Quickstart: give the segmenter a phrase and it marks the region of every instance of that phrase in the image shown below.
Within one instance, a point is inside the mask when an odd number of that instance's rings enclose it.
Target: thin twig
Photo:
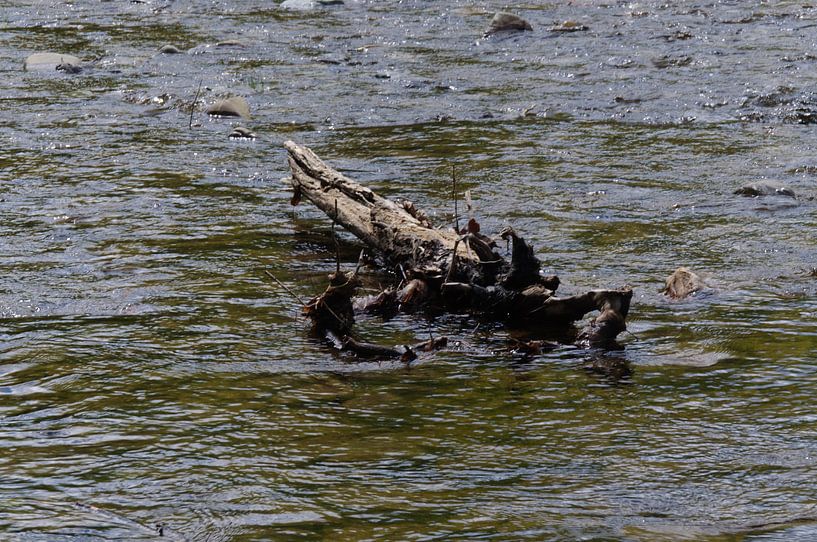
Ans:
[[[303,306],[308,306],[297,294],[284,284],[277,278],[268,270],[264,270],[264,273],[271,278],[281,287],[288,293],[292,296]]]
[[[193,118],[194,113],[196,104],[199,96],[203,81],[201,78],[200,80],[196,94],[190,108],[189,129],[192,130]]]
[[[456,176],[455,164],[452,164],[452,191],[454,203],[454,210],[455,230],[458,235],[460,230],[458,222],[458,201],[457,197]]]
[[[444,282],[443,285],[449,282],[457,262],[457,249],[461,239],[457,239],[454,244],[452,255],[451,263]]]
[[[335,232],[335,226],[337,221],[338,213],[338,201],[339,200],[335,199],[335,212],[332,218],[332,233],[336,251],[336,274],[340,274],[340,245]]]
[[[363,264],[363,260],[365,253],[365,249],[366,248],[362,249],[361,250],[355,270],[353,274],[353,276],[357,276],[359,271]]]

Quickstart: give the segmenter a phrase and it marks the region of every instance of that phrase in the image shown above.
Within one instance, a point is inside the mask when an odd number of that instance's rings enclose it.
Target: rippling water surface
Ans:
[[[815,203],[817,167],[817,8],[802,2],[530,2],[511,7],[533,24],[533,32],[481,39],[498,1],[355,1],[309,10],[288,10],[271,1],[9,1],[0,4],[0,427],[0,532],[9,540],[274,540],[817,540],[817,364]],[[358,362],[309,337],[294,300],[263,274],[268,268],[302,298],[318,293],[335,264],[331,223],[307,204],[290,207],[284,140],[308,144],[330,163],[388,196],[407,196],[441,223],[451,221],[450,172],[455,163],[464,189],[471,190],[484,232],[512,225],[532,242],[547,272],[561,276],[565,293],[630,284],[635,290],[625,351],[606,354],[567,347],[527,359],[508,352],[509,331],[460,316],[403,315],[393,320],[365,319],[357,325],[367,339],[391,345],[447,334],[451,346],[412,365]],[[705,274],[711,288],[691,300],[671,302],[658,293],[665,277],[681,264]],[[23,70],[25,57],[42,50],[81,57],[82,73]],[[246,97],[251,120],[208,119],[204,107],[227,95]],[[799,197],[745,198],[732,193],[743,184],[781,182]],[[595,376],[585,365],[629,366],[631,377]],[[352,267],[360,247],[351,236],[341,234],[341,258]],[[227,139],[238,123],[259,134],[254,142]],[[586,31],[563,33],[549,30],[567,20],[588,26]],[[166,43],[183,53],[158,54]]]

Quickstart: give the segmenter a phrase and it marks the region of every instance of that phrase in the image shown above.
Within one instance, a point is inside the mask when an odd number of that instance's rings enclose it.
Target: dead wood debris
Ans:
[[[579,336],[577,344],[587,347],[617,348],[616,337],[625,330],[632,294],[631,288],[594,290],[578,295],[557,297],[555,293],[561,282],[557,276],[541,276],[541,264],[532,247],[510,227],[503,229],[498,237],[511,245],[510,263],[500,255],[495,241],[482,233],[480,225],[472,215],[464,228],[436,229],[414,204],[405,200],[399,203],[386,199],[329,167],[309,149],[289,141],[285,143],[293,176],[286,181],[294,188],[293,205],[305,198],[324,211],[333,221],[352,233],[381,257],[386,268],[401,278],[400,284],[386,288],[377,295],[360,300],[353,300],[359,281],[356,273],[348,274],[338,269],[331,276],[327,290],[306,304],[305,312],[317,328],[331,331],[342,338],[343,348],[363,357],[407,358],[424,349],[413,347],[381,347],[351,337],[356,310],[389,317],[402,310],[414,310],[430,307],[447,311],[471,313],[483,318],[534,328],[554,328],[582,320],[590,311],[599,313]],[[517,348],[524,353],[540,352],[548,347],[548,342],[517,343]],[[432,342],[431,346],[443,345],[448,341]]]
[[[670,298],[678,300],[686,298],[704,289],[706,285],[702,278],[698,274],[686,267],[679,267],[667,278],[665,288],[661,291]]]

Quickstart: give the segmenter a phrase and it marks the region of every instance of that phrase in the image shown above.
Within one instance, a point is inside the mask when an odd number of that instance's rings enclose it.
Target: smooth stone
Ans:
[[[525,19],[513,14],[505,12],[497,12],[494,16],[489,27],[484,34],[484,38],[499,32],[508,31],[532,31],[532,27]]]
[[[159,53],[166,54],[180,54],[184,52],[180,49],[173,45],[168,44],[163,46],[159,49]]]
[[[317,6],[316,2],[312,0],[286,0],[279,5],[280,9],[294,10],[311,10],[316,8]]]
[[[42,70],[54,70],[59,66],[71,66],[81,68],[81,60],[73,55],[54,53],[34,53],[26,58],[24,65],[25,70],[29,71]]]
[[[345,2],[341,0],[286,0],[278,6],[283,9],[302,11],[314,10],[319,7],[337,5],[341,5]]]
[[[245,98],[238,96],[234,96],[229,98],[218,101],[208,107],[206,111],[209,115],[218,116],[239,116],[248,119],[250,118],[249,106]]]
[[[661,292],[673,299],[683,299],[705,288],[706,284],[700,276],[688,268],[684,267],[679,267],[667,278],[665,287]]]
[[[237,47],[241,48],[246,47],[244,43],[237,40],[226,40],[216,43],[216,47]]]
[[[793,190],[783,185],[771,183],[753,183],[751,184],[742,186],[734,192],[735,194],[752,197],[771,196],[784,196],[793,198],[797,198]]]
[[[231,139],[256,139],[256,134],[250,130],[245,127],[241,126],[236,126],[228,136]]]

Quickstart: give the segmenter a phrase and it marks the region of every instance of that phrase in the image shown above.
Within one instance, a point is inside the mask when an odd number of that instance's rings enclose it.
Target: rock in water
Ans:
[[[325,6],[340,5],[344,4],[342,0],[286,0],[278,6],[283,9],[302,11],[314,10],[314,9]]]
[[[173,45],[168,44],[163,46],[159,49],[159,53],[166,54],[181,54],[183,51],[177,47]]]
[[[532,31],[532,26],[524,19],[511,13],[503,12],[497,12],[494,16],[489,27],[484,34],[484,38],[499,32],[508,31]]]
[[[679,267],[667,278],[665,287],[661,292],[673,299],[683,299],[701,290],[706,286],[701,277],[691,270],[685,267]]]
[[[54,70],[61,66],[63,70],[76,74],[75,68],[81,69],[81,60],[77,57],[71,55],[56,53],[35,53],[26,58],[24,65],[26,71]]]
[[[315,9],[316,3],[312,0],[286,0],[278,6],[282,9],[295,10],[308,10]]]
[[[797,198],[793,190],[783,185],[771,183],[752,183],[741,187],[734,192],[735,194],[752,197],[769,196],[785,196],[793,198]]]
[[[209,115],[216,116],[239,116],[246,119],[250,118],[249,106],[245,98],[238,96],[234,96],[223,100],[220,100],[209,106],[206,111]]]

